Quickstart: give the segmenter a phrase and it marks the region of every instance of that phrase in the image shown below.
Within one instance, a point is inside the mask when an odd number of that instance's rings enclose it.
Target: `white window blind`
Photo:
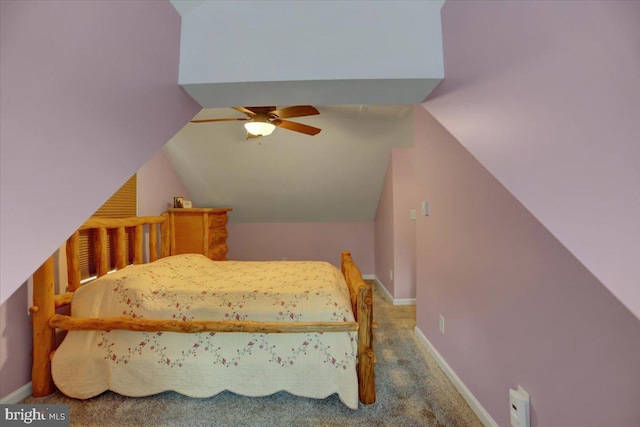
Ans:
[[[137,174],[134,174],[126,183],[111,196],[92,216],[95,217],[110,217],[114,218],[136,216],[137,214]],[[80,232],[79,245],[79,259],[81,274],[81,279],[86,279],[95,276],[97,271],[94,252],[94,244],[95,232],[92,230],[84,230]],[[109,260],[110,270],[115,264],[115,230],[108,230],[108,242]],[[133,245],[133,229],[127,229],[127,242],[129,257],[129,263],[132,263]]]

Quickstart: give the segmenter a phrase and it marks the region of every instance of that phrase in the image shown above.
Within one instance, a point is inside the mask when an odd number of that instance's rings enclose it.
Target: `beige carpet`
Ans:
[[[284,392],[261,398],[244,397],[227,392],[205,399],[188,398],[172,392],[141,398],[124,397],[109,392],[85,401],[71,399],[58,393],[42,398],[27,398],[22,403],[55,404],[70,404],[71,426],[347,426],[481,426],[481,423],[415,335],[415,306],[394,306],[387,302],[376,288],[374,307],[374,320],[380,324],[374,335],[376,353],[378,360],[376,367],[377,402],[354,411],[343,405],[335,395],[323,400],[299,398]]]

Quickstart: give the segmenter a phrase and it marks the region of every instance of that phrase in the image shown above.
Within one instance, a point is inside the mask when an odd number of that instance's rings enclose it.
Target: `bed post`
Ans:
[[[158,242],[157,238],[158,230],[158,224],[149,224],[149,262],[157,261],[158,257]]]
[[[33,342],[32,391],[33,397],[41,397],[53,393],[55,389],[51,373],[51,362],[50,358],[55,346],[55,328],[50,327],[48,323],[50,318],[55,314],[55,282],[53,257],[51,257],[33,274],[33,306],[28,310],[32,313],[33,333]]]
[[[349,288],[354,314],[359,325],[358,334],[358,373],[359,395],[360,401],[364,404],[373,404],[376,400],[374,364],[376,360],[373,348],[373,294],[371,286],[365,283],[359,269],[352,259],[351,255],[349,251],[343,251],[341,258],[341,268],[346,281]]]
[[[68,281],[67,290],[70,292],[74,292],[80,287],[81,279],[81,274],[79,260],[79,240],[80,232],[76,230],[67,241],[66,246],[66,253],[68,277]]]
[[[173,238],[170,231],[172,228],[170,225],[170,217],[168,213],[163,213],[162,216],[164,220],[161,224],[160,228],[161,232],[161,250],[160,257],[163,258],[169,256],[171,251],[171,242]]]
[[[357,308],[359,328],[358,339],[358,365],[359,393],[360,399],[363,404],[370,404],[375,403],[376,399],[374,370],[375,356],[374,356],[372,331],[373,325],[372,318],[373,312],[372,308],[373,300],[372,288],[369,286],[358,288],[358,304]]]

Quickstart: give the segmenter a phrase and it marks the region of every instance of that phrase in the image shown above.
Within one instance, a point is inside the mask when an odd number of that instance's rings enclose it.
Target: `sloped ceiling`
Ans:
[[[442,9],[447,77],[423,106],[467,149],[617,297],[640,319],[640,310],[640,94],[640,49],[640,2],[532,2],[447,2]]]
[[[222,122],[186,125],[165,147],[165,151],[193,199],[195,207],[230,207],[234,209],[229,221],[240,222],[315,222],[373,220],[392,146],[409,146],[413,140],[412,106],[333,105],[317,107],[321,115],[291,119],[323,129],[321,133],[313,137],[283,129],[276,129],[272,135],[259,139],[246,140],[246,133],[241,122]],[[203,109],[196,118],[245,117],[240,113],[228,108],[216,109]]]
[[[167,2],[128,2],[0,1],[0,303],[4,302],[119,186],[149,160],[201,107],[177,86],[179,52],[180,18]]]

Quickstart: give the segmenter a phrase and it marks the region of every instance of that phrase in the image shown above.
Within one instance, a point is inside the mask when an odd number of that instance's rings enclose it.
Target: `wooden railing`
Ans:
[[[97,269],[96,273],[97,277],[107,274],[111,269],[108,250],[107,229],[115,229],[115,269],[123,269],[128,263],[128,252],[126,242],[126,228],[134,227],[133,264],[143,264],[143,248],[144,226],[148,224],[149,238],[148,252],[150,262],[158,260],[158,225],[160,225],[162,239],[160,251],[160,257],[168,256],[170,251],[170,240],[167,216],[152,216],[150,217],[113,218],[96,217],[88,220],[68,239],[66,244],[68,279],[68,291],[73,292],[80,286],[81,278],[79,259],[79,251],[80,231],[95,229],[94,252]]]

